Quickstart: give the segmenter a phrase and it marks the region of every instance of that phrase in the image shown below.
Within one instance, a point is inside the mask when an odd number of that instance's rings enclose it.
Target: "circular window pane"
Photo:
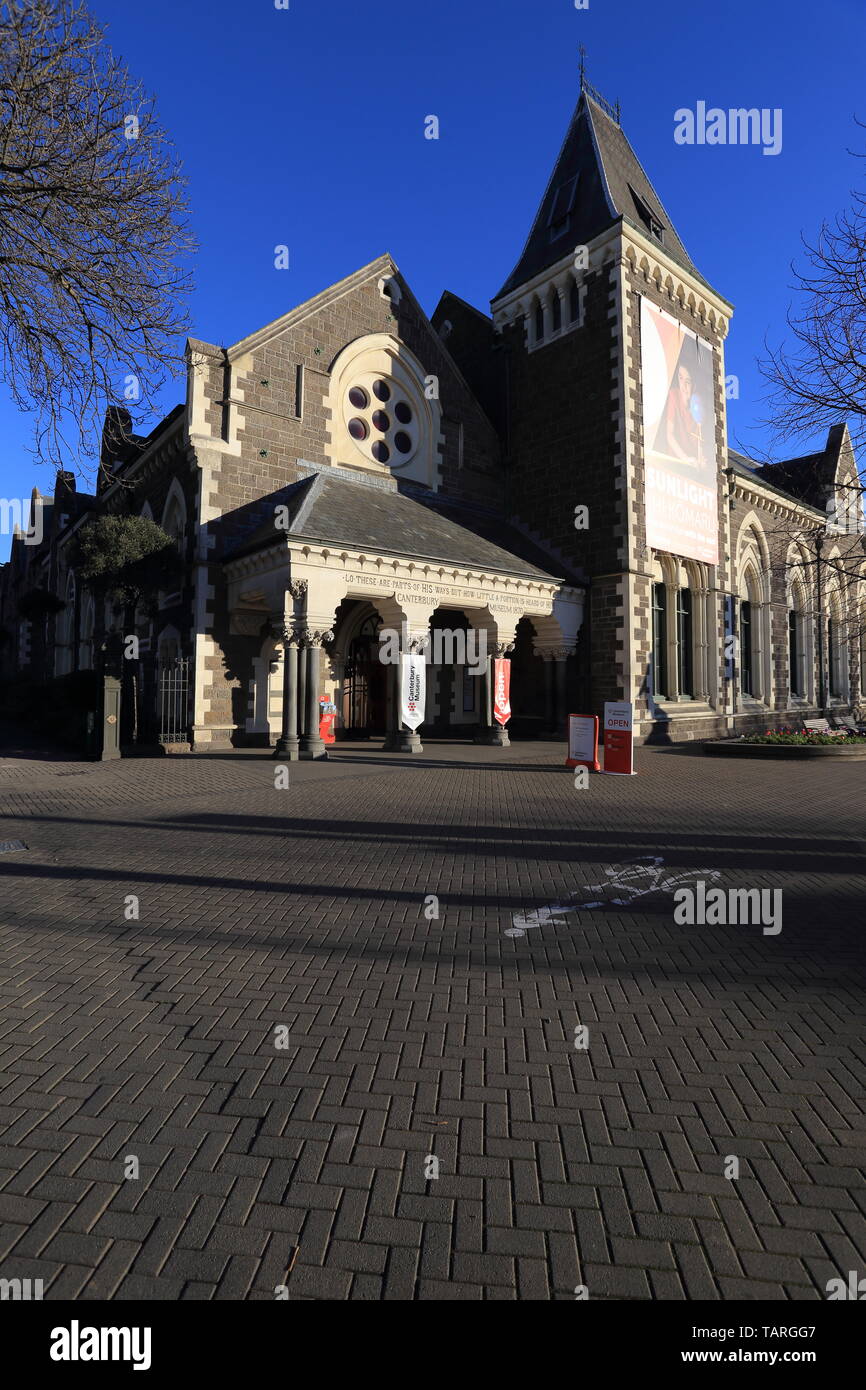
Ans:
[[[386,463],[390,456],[390,451],[387,445],[382,440],[378,440],[373,443],[371,450],[373,456],[375,460],[381,463]]]
[[[411,451],[412,445],[411,437],[403,431],[398,431],[394,438],[394,444],[397,450],[403,454],[407,454]]]
[[[403,424],[410,424],[412,417],[412,410],[406,402],[400,401],[394,406],[394,413],[398,421]]]
[[[385,402],[389,400],[391,395],[391,390],[386,381],[379,379],[374,382],[372,387],[373,393],[379,401]]]
[[[369,397],[366,391],[362,387],[356,386],[351,388],[348,394],[348,398],[352,406],[356,409],[363,410],[369,405]]]
[[[348,428],[351,437],[357,441],[362,441],[366,439],[368,434],[368,429],[365,421],[357,417],[355,417],[349,421]]]
[[[375,429],[383,433],[387,432],[390,427],[390,419],[387,413],[381,410],[377,410],[373,413],[372,422]]]

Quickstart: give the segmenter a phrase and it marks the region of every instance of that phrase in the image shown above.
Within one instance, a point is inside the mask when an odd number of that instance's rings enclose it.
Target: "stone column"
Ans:
[[[301,759],[327,759],[328,753],[319,733],[319,689],[322,647],[324,642],[333,640],[333,631],[313,630],[308,628],[305,634],[305,649],[301,655],[306,658],[306,686],[305,697],[306,707],[304,732],[300,741],[299,755]]]
[[[306,732],[307,700],[306,696],[307,684],[307,665],[305,638],[301,632],[297,638],[298,652],[297,662],[298,678],[298,687],[296,717],[296,733],[302,738]]]
[[[488,744],[490,740],[492,719],[491,708],[491,658],[487,656],[485,662],[483,674],[477,678],[480,683],[480,730],[473,740],[477,744]]]
[[[513,651],[513,644],[497,643],[494,647],[494,655],[487,657],[485,673],[483,677],[484,687],[482,694],[482,730],[474,742],[491,746],[506,747],[511,745],[507,728],[496,721],[493,714],[494,704],[494,660],[505,656]]]
[[[283,700],[281,733],[276,745],[274,756],[289,761],[297,761],[299,756],[298,717],[298,659],[299,653],[298,638],[292,625],[285,624],[283,630],[284,657],[283,674]]]
[[[544,714],[544,734],[551,734],[555,728],[554,718],[553,660],[549,655],[541,655],[544,671],[544,697],[545,701]]]
[[[567,699],[567,668],[566,663],[569,652],[565,648],[556,650],[555,657],[556,710],[555,737],[559,739],[567,737],[568,718]]]

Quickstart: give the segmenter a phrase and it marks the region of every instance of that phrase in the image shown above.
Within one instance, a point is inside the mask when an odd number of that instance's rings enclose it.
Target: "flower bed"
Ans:
[[[708,755],[796,758],[829,756],[866,759],[866,734],[839,731],[827,733],[783,729],[704,743],[703,750]]]
[[[813,731],[796,731],[783,729],[775,731],[768,730],[763,734],[745,735],[741,741],[751,745],[802,746],[831,746],[835,747],[866,743],[866,735],[839,731],[824,733]]]

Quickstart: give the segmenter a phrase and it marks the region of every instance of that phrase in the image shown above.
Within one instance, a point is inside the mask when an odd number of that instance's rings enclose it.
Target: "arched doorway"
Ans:
[[[374,612],[364,618],[355,634],[349,641],[346,651],[343,676],[341,721],[344,738],[364,738],[374,734],[385,734],[387,721],[387,670],[380,658],[379,632],[382,625],[380,616]]]
[[[509,725],[509,733],[519,738],[548,736],[553,723],[552,698],[553,664],[550,660],[546,664],[536,652],[535,644],[537,636],[536,630],[530,619],[524,615],[516,627],[514,650],[511,655],[511,697],[512,719]]]

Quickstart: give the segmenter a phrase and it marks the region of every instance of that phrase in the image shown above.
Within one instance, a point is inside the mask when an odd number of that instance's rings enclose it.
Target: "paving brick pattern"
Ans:
[[[557,746],[524,744],[505,750],[430,743],[421,759],[384,755],[373,745],[340,749],[330,763],[292,765],[288,790],[274,789],[273,762],[259,752],[94,765],[15,758],[0,760],[1,840],[21,838],[29,849],[0,857],[0,1278],[44,1278],[47,1299],[270,1299],[284,1282],[292,1299],[571,1299],[581,1283],[598,1299],[816,1299],[835,1276],[866,1271],[866,1186],[864,1179],[863,765],[723,763],[687,749],[639,749],[637,779],[596,778],[577,792]],[[657,854],[674,870],[717,869],[722,886],[783,889],[783,932],[765,937],[759,925],[677,926],[669,892],[572,912],[509,938],[513,914],[564,902],[624,859]],[[589,1049],[574,1048],[575,1025],[589,1027]],[[725,1178],[726,1156],[739,1157],[740,1178]],[[439,919],[424,915],[429,894],[439,897]]]

